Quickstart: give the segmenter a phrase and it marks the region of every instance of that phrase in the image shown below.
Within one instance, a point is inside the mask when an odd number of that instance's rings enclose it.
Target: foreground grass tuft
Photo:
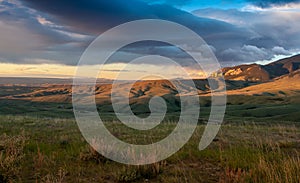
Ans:
[[[0,182],[8,182],[14,179],[18,179],[22,169],[21,164],[24,157],[24,148],[26,144],[27,138],[24,131],[22,131],[19,135],[13,136],[9,136],[5,134],[1,135],[0,138]]]
[[[277,126],[272,129],[266,134],[261,134],[261,136],[253,136],[253,141],[247,143],[231,145],[229,148],[220,148],[220,158],[222,166],[225,167],[223,175],[219,182],[234,182],[269,183],[297,183],[300,179],[300,160],[299,147],[296,142],[299,140],[297,136],[293,136],[300,132],[294,127],[287,128],[282,126]],[[284,138],[287,142],[280,141],[276,141],[283,131],[286,133],[287,137]],[[259,126],[254,126],[253,129],[258,131],[263,128]],[[273,136],[263,136],[268,134],[273,134]],[[288,131],[293,133],[287,133]]]
[[[144,180],[148,181],[149,179],[153,179],[160,175],[163,171],[166,165],[166,162],[164,161],[156,163],[150,165],[136,166],[130,166],[124,167],[124,169],[119,173],[118,177],[118,181],[121,182],[131,182],[140,180]]]

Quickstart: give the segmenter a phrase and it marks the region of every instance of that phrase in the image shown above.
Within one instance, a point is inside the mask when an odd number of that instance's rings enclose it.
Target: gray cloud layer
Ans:
[[[291,3],[299,3],[300,1],[300,0],[249,0],[247,1],[255,5],[260,7],[265,8],[273,6],[283,5]]]
[[[300,41],[300,25],[298,24],[300,17],[300,12],[289,11],[279,12],[270,10],[270,11],[245,12],[233,9],[229,10],[213,9],[202,9],[194,12],[194,14],[203,17],[207,17],[224,21],[243,27],[246,29],[255,33],[256,37],[244,42],[244,45],[240,47],[230,47],[224,50],[219,50],[218,54],[219,58],[226,62],[231,61],[251,62],[259,60],[269,60],[275,55],[289,55],[300,51],[299,43]]]
[[[200,10],[192,14],[167,5],[157,4],[150,5],[144,1],[138,0],[125,1],[123,0],[75,0],[61,0],[57,1],[49,0],[24,0],[22,1],[16,0],[11,1],[5,0],[0,2],[0,39],[10,43],[10,44],[0,44],[1,61],[20,63],[37,63],[41,62],[58,63],[73,65],[77,64],[81,54],[89,43],[99,34],[117,25],[129,21],[147,18],[156,19],[161,19],[173,21],[189,27],[205,39],[215,52],[218,58],[224,65],[231,64],[235,64],[272,58],[276,54],[290,54],[291,50],[299,48],[298,44],[300,40],[299,33],[300,28],[296,22],[300,17],[296,14],[287,14],[283,16],[275,13],[263,14],[251,12],[243,12],[236,10],[222,10],[210,9]],[[186,62],[185,57],[179,50],[166,46],[145,43],[123,49],[118,55],[114,57],[115,61],[127,62],[134,57],[151,53],[174,57],[182,58],[182,62]],[[259,1],[257,0],[250,3],[263,7],[270,6],[274,4],[282,4],[283,1]],[[187,1],[178,1],[172,3],[180,6],[180,3],[190,3]],[[170,3],[168,0],[162,0],[163,2]],[[265,6],[260,4],[264,2]],[[131,57],[129,53],[133,53]]]

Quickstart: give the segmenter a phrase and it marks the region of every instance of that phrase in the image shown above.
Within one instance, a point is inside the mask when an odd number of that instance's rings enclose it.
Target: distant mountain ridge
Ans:
[[[266,65],[253,64],[247,65],[242,65],[231,67],[227,67],[222,69],[222,72],[225,78],[225,80],[236,80],[245,81],[262,82],[266,82],[274,79],[291,73],[299,69],[300,69],[300,55],[296,55],[291,57],[279,60]]]

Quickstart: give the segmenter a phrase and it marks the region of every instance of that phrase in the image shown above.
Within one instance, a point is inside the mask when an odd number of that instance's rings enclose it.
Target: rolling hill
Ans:
[[[295,71],[277,78],[271,81],[243,88],[243,89],[232,90],[228,91],[228,95],[256,95],[283,96],[283,97],[287,96],[296,95],[300,94],[300,70]]]
[[[228,96],[260,96],[277,97],[300,96],[300,54],[292,57],[284,59],[265,65],[260,65],[256,64],[235,66],[222,69],[223,74],[226,80],[226,85]],[[71,103],[72,99],[72,86],[69,80],[61,80],[55,81],[49,79],[47,83],[41,84],[45,79],[40,80],[36,79],[33,85],[20,84],[22,79],[16,78],[17,84],[8,83],[4,84],[2,79],[0,99],[5,100],[21,100],[37,102],[46,102]],[[125,81],[117,82],[115,87],[117,93],[128,96],[131,104],[140,105],[148,102],[151,97],[156,96],[160,96],[165,98],[169,106],[179,107],[178,97],[179,98],[177,89],[170,81],[162,80],[150,80],[146,81],[138,81],[133,86]],[[111,81],[103,80],[102,82],[98,82],[94,90],[97,104],[102,105],[109,105],[110,103],[112,85]],[[200,80],[193,80],[200,96],[206,97],[210,97],[210,89],[208,81],[204,79]],[[189,95],[192,86],[184,80],[174,81],[181,89],[184,95]],[[87,85],[88,89],[93,90],[93,87]],[[131,88],[129,93],[124,92],[129,88]],[[61,83],[64,81],[67,83]],[[7,80],[12,81],[13,79]]]

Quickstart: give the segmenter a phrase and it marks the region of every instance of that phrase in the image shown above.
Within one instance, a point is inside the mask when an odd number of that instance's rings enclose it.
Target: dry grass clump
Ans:
[[[148,165],[132,166],[128,166],[126,167],[120,172],[118,177],[117,178],[119,182],[132,182],[144,179],[145,180],[153,179],[160,175],[162,172],[163,174],[163,170],[166,166],[166,161],[161,161],[163,162],[159,162]]]
[[[241,183],[245,182],[258,183],[295,183],[299,182],[300,178],[300,158],[282,154],[282,157],[273,159],[266,155],[261,154],[256,158],[258,158],[258,162],[255,166],[248,170],[240,168],[232,169],[228,167],[225,170],[224,177],[221,178],[220,182],[227,183]],[[252,159],[248,162],[251,163]]]
[[[81,151],[79,156],[80,160],[89,162],[88,161],[97,163],[97,164],[101,163],[105,163],[109,161],[110,161],[110,160],[106,158],[102,155],[97,152],[92,146],[88,145]]]
[[[247,182],[256,183],[295,183],[300,181],[300,157],[299,148],[296,143],[297,139],[292,139],[292,141],[278,141],[277,136],[272,133],[275,130],[271,128],[267,133],[269,136],[265,137],[261,136],[254,136],[253,141],[242,144],[236,144],[226,149],[220,149],[221,159],[222,165],[225,166],[223,175],[220,179],[220,182],[229,183]],[[285,134],[284,139],[287,140],[289,136],[294,138],[294,133],[298,133],[298,131],[294,130],[287,134],[288,130],[277,126],[275,129]]]
[[[237,183],[246,182],[247,177],[251,176],[252,175],[252,171],[250,171],[248,172],[240,168],[234,169],[232,169],[228,167],[226,168],[225,169],[225,176],[223,180],[220,180],[220,182],[225,183],[229,182],[232,183]]]
[[[282,155],[282,157],[275,160],[263,156],[259,157],[259,162],[257,167],[255,170],[255,175],[253,178],[253,182],[261,182],[284,183],[295,183],[300,181],[300,158],[299,154],[295,157],[288,155],[284,154],[280,154]]]
[[[0,182],[9,182],[15,179],[19,178],[20,173],[21,169],[21,164],[22,160],[24,157],[24,148],[26,144],[27,138],[24,131],[22,131],[19,135],[15,136],[9,136],[5,134],[1,135],[0,140]]]
[[[56,173],[58,174],[49,174],[44,177],[41,181],[43,183],[63,183],[67,174],[67,172],[63,169],[62,168]]]

